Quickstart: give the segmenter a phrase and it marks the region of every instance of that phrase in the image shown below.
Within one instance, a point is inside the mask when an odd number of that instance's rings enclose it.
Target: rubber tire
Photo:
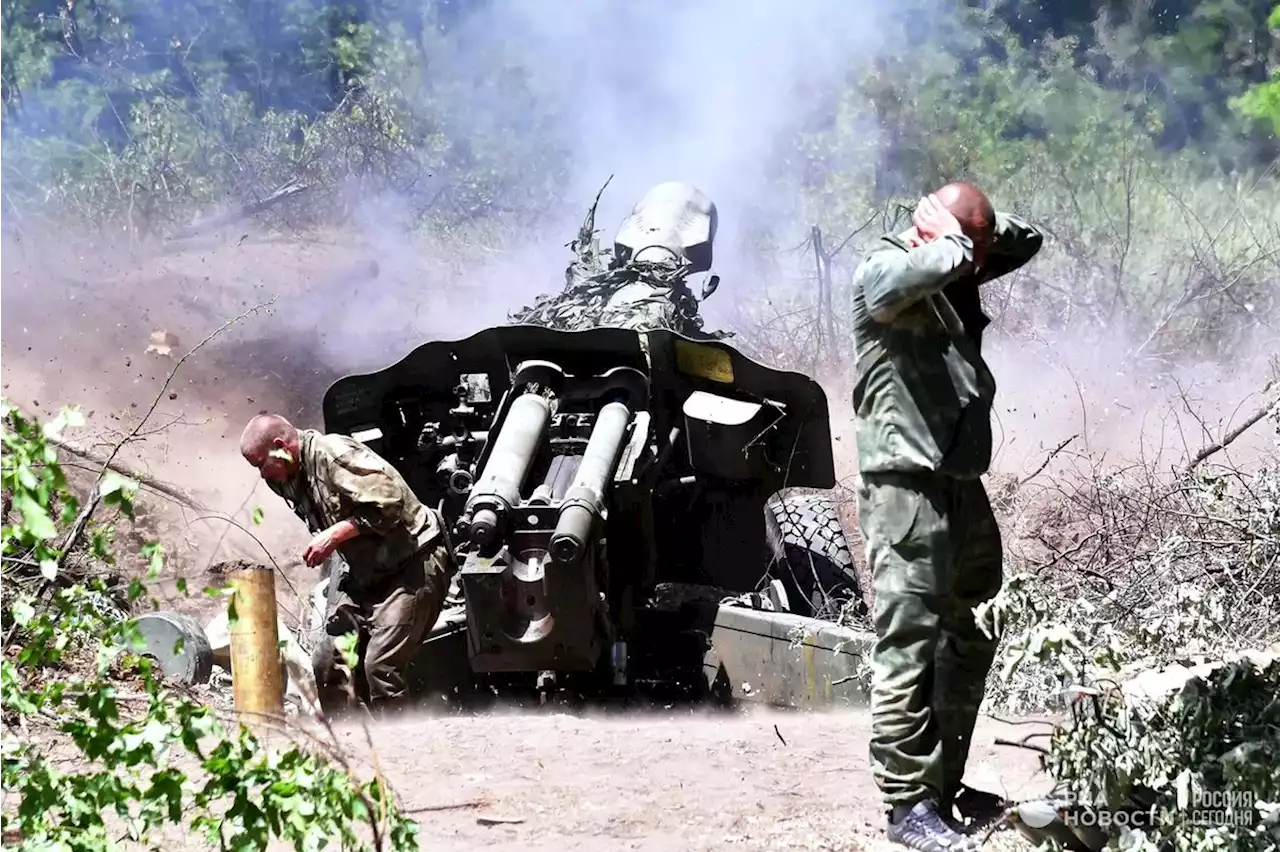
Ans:
[[[823,494],[801,494],[770,498],[766,506],[766,539],[772,555],[769,577],[781,580],[786,591],[791,613],[808,617],[822,617],[833,621],[849,599],[857,600],[856,613],[865,616],[865,606],[851,549],[834,504]]]

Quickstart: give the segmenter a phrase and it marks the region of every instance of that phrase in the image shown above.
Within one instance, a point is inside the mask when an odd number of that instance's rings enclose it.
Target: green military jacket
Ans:
[[[434,513],[421,503],[395,468],[371,450],[349,436],[300,429],[300,462],[293,478],[283,483],[268,481],[268,486],[286,501],[314,535],[343,520],[352,520],[362,533],[338,547],[350,570],[342,588],[352,594],[376,586],[397,572],[416,554],[432,545],[441,531]]]
[[[992,454],[991,412],[997,384],[981,353],[981,334],[991,320],[983,313],[977,287],[1024,266],[1040,249],[1044,238],[1039,230],[1008,213],[997,213],[995,239],[982,270],[973,270],[973,243],[967,236],[949,235],[913,249],[899,236],[884,236],[864,259],[855,276],[853,310],[857,362],[854,395],[859,472],[934,472],[957,478],[976,478],[987,472]]]

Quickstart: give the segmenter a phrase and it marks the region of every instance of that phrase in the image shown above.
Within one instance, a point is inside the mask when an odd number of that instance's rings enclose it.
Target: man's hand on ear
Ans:
[[[921,199],[917,206],[913,215],[913,223],[919,236],[923,242],[930,242],[948,234],[964,234],[960,222],[941,202],[935,193]]]

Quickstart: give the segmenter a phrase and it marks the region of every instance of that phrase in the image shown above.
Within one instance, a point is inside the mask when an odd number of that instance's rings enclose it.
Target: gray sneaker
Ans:
[[[888,839],[908,848],[925,852],[974,852],[977,848],[974,839],[965,837],[948,826],[938,813],[936,801],[927,800],[916,803],[908,812],[900,813],[897,808],[890,818],[887,833]]]

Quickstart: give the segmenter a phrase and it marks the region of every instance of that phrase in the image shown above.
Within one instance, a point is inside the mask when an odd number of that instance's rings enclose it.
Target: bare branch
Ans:
[[[1054,458],[1074,440],[1080,436],[1077,434],[1069,437],[1061,442],[1052,450],[1047,454],[1045,458],[1036,470],[1019,481],[1019,487],[1028,483],[1042,472]]]
[[[1206,459],[1229,446],[1250,428],[1280,406],[1280,396],[1260,407],[1247,417],[1243,423],[1226,434],[1221,440],[1208,444],[1194,455],[1184,470],[1184,474],[1188,474],[1197,466]]]
[[[78,444],[56,437],[46,439],[53,445],[71,454],[92,462],[102,467],[138,481],[142,487],[147,488],[169,497],[187,507],[197,511],[208,511],[208,507],[175,486],[142,474],[122,462],[106,460]]]

